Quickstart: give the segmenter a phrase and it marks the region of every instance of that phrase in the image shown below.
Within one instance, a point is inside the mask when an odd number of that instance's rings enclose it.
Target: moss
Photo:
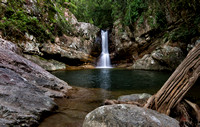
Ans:
[[[46,0],[38,0],[36,4],[34,5],[29,5],[28,1],[22,0],[14,1],[16,0],[10,0],[6,6],[1,5],[1,9],[2,11],[0,17],[0,29],[3,33],[3,36],[8,38],[6,39],[12,39],[12,38],[16,40],[21,39],[25,39],[24,34],[28,33],[34,36],[38,42],[44,42],[48,40],[54,41],[55,36],[64,34],[68,34],[72,31],[71,27],[67,21],[64,18],[63,6],[57,2]],[[23,5],[31,6],[35,6],[35,9],[31,11],[31,13],[27,11],[27,7]],[[58,16],[56,19],[56,15]]]

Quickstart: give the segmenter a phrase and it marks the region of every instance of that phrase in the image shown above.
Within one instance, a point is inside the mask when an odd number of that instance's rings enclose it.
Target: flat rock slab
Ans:
[[[162,114],[159,113],[153,110],[141,108],[134,105],[123,104],[119,104],[117,105],[113,105],[103,106],[96,109],[89,113],[86,117],[83,124],[83,127],[179,127],[179,122],[176,120],[166,115]]]
[[[48,112],[54,109],[56,105],[50,97],[63,97],[69,88],[68,84],[61,80],[57,78],[39,66],[32,62],[17,54],[17,46],[10,42],[0,39],[0,126],[4,127],[11,126],[17,127],[30,126],[36,126],[38,125],[42,115],[44,115]]]

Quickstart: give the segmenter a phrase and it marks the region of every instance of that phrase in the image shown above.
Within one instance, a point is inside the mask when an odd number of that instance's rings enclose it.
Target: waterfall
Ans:
[[[97,64],[97,68],[111,68],[110,59],[108,48],[108,31],[103,31],[102,29],[101,33],[102,43],[102,51],[100,57],[100,58]]]

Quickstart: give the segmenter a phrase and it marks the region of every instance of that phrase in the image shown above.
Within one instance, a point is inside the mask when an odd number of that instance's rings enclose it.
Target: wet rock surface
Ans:
[[[86,117],[83,124],[83,127],[112,127],[110,126],[117,127],[138,127],[142,126],[147,127],[153,126],[151,127],[179,127],[179,123],[178,121],[163,114],[161,114],[155,111],[148,109],[141,108],[134,105],[120,104],[119,105],[115,105],[103,106],[96,109],[89,113]]]
[[[18,127],[25,126],[36,126],[41,118],[41,116],[54,109],[56,105],[50,97],[63,97],[69,88],[68,84],[61,80],[57,78],[34,63],[17,54],[8,47],[16,47],[11,42],[3,40],[3,42],[1,39],[0,44],[0,119],[2,126],[14,126]],[[5,48],[5,43],[8,48]],[[12,49],[16,48],[11,48]]]

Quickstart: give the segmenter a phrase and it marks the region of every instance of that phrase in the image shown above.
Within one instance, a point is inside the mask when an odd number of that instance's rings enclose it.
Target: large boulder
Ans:
[[[179,127],[179,122],[176,120],[165,115],[152,110],[139,107],[138,107],[134,105],[121,104],[117,105],[113,105],[103,106],[96,109],[89,113],[85,118],[83,125],[83,127]]]
[[[168,45],[164,45],[162,48],[156,50],[151,54],[152,58],[156,60],[160,63],[168,66],[169,68],[174,69],[183,61],[184,57],[182,50],[178,47],[173,47]]]
[[[184,55],[182,51],[179,47],[174,47],[167,44],[164,45],[159,47],[157,47],[151,54],[147,54],[145,55],[140,59],[139,59],[133,64],[132,68],[137,69],[154,70],[175,70],[177,66],[181,63],[184,58]]]
[[[54,109],[56,105],[50,97],[64,97],[68,89],[71,88],[68,84],[61,80],[57,78],[34,63],[17,54],[17,47],[11,42],[0,39],[0,117],[0,125],[5,126],[14,126],[18,127],[25,126],[36,126],[41,118],[41,116],[50,111]]]
[[[162,66],[156,61],[151,57],[151,54],[147,54],[145,55],[140,59],[139,59],[136,61],[135,62],[132,66],[131,68],[135,69],[148,70],[167,70],[167,67],[163,66]]]
[[[81,36],[88,40],[94,40],[97,34],[100,30],[100,29],[92,24],[83,22],[77,22],[76,27],[75,26],[76,30],[76,31],[79,35],[83,35]]]

